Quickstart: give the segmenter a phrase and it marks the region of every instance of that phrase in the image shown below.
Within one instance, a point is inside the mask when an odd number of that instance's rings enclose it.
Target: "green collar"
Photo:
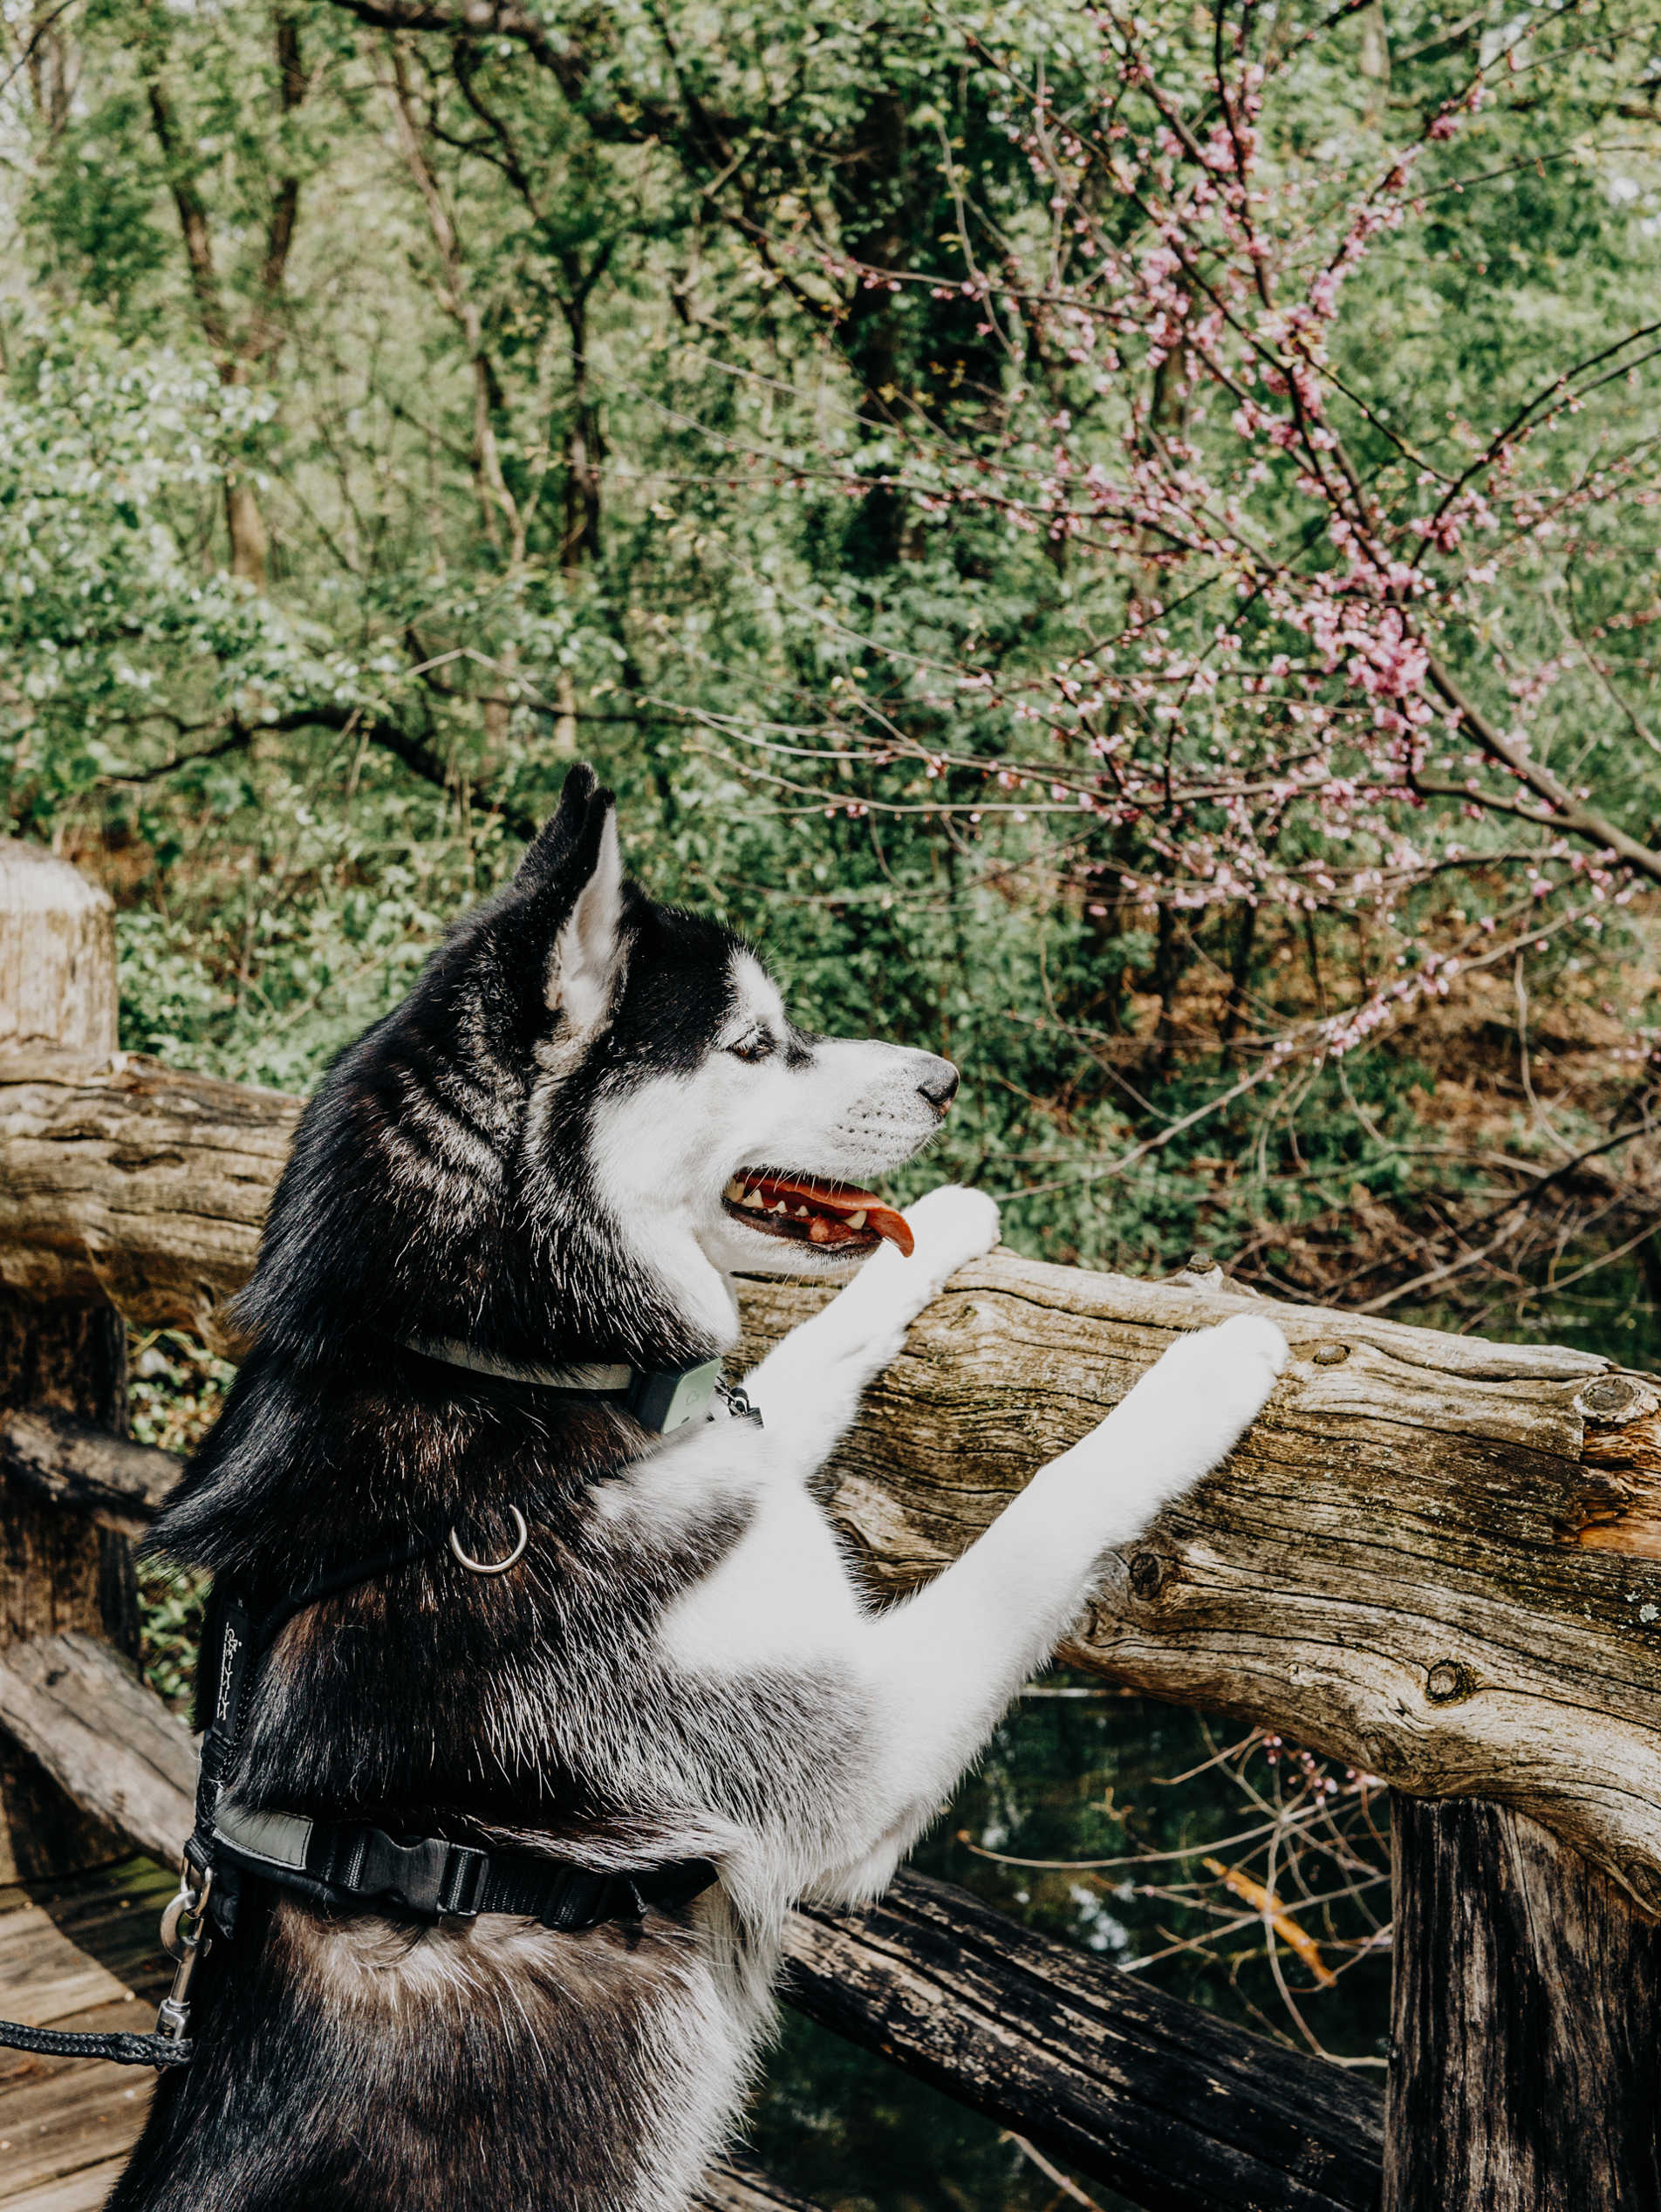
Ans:
[[[479,1350],[459,1340],[412,1336],[403,1340],[406,1347],[425,1356],[479,1374],[621,1403],[644,1428],[666,1435],[705,1414],[720,1376],[721,1362],[719,1357],[685,1369],[645,1369],[624,1364],[581,1364],[557,1367],[510,1362]]]

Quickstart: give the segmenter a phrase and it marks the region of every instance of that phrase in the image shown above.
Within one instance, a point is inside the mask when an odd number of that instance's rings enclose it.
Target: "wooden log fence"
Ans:
[[[0,843],[0,1051],[107,1058],[115,1049],[117,1002],[113,907],[106,895],[64,864],[30,846]],[[0,1568],[0,1649],[37,1635],[78,1630],[100,1635],[124,1652],[136,1649],[137,1608],[130,1547],[124,1533],[58,1512],[51,1501],[8,1485],[3,1511],[4,1552]],[[95,1286],[45,1292],[31,1282],[16,1287],[0,1265],[0,1409],[55,1409],[120,1435],[126,1426],[125,1330],[120,1313]],[[0,1883],[108,1860],[120,1847],[117,1833],[94,1821],[18,1747],[15,1735],[0,1734]],[[0,1191],[9,1188],[9,1160],[0,1166]]]
[[[1105,1567],[1101,1591],[1063,1656],[1144,1692],[1268,1726],[1385,1778],[1394,1791],[1398,1945],[1391,2083],[1380,2164],[1383,2212],[1661,2212],[1654,2058],[1661,1996],[1661,1384],[1572,1349],[1489,1344],[1346,1314],[1275,1305],[1294,1355],[1268,1410],[1226,1466]],[[116,1054],[106,1033],[52,1036],[37,991],[27,1019],[0,1017],[0,1292],[25,1331],[38,1312],[192,1328],[234,1355],[224,1302],[247,1278],[300,1103]],[[1242,1309],[1217,1268],[1152,1284],[995,1254],[960,1273],[919,1321],[828,1473],[828,1502],[878,1593],[913,1588],[968,1546],[1037,1467],[1089,1429],[1177,1335]],[[1074,2053],[1069,2074],[1028,2014],[971,2064],[971,1985],[992,1948],[1026,1959],[1038,1938],[986,1930],[967,1903],[953,1940],[980,1963],[938,1980],[934,2044],[907,2011],[894,1901],[869,1916],[802,1916],[792,1973],[800,2001],[985,2110],[994,2072],[1040,2085],[1009,2093],[1008,2121],[1039,2141],[1049,2098],[1055,2148],[1145,2204],[1311,2204],[1254,2177],[1228,2195],[1177,2197],[1133,2171],[1138,2094]],[[121,1438],[114,1395],[5,1362],[0,1333],[0,1486],[14,1594],[0,1638],[15,1645],[62,1632],[122,1642],[107,1567],[91,1616],[86,1568],[61,1565],[40,1529],[74,1528],[75,1558],[128,1540],[165,1493],[170,1467]],[[743,1286],[742,1368],[823,1301],[818,1289],[760,1281]],[[1274,2110],[1268,2046],[1248,2038],[1257,2067],[1229,2114]],[[1090,2166],[1060,2119],[1100,2093],[1105,2112]],[[0,846],[0,982],[17,968],[5,932],[40,927],[6,903],[9,848]],[[1179,2007],[1171,2033],[1206,2065],[1202,2024]],[[1321,2071],[1335,2108],[1367,2109],[1365,2091]],[[43,1745],[56,1724],[12,1721],[0,1684],[0,1725]],[[40,1699],[42,1670],[2,1647],[0,1662]],[[936,1912],[910,1928],[917,1945],[947,1943]],[[873,1942],[899,1978],[878,2003]],[[1099,2001],[1136,2046],[1118,1993]],[[83,976],[69,1000],[101,1004]],[[806,1960],[839,1961],[814,1980]]]

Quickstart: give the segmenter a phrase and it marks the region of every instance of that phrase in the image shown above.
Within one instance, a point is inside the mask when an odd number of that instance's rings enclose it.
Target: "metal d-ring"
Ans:
[[[523,1515],[516,1505],[509,1505],[509,1509],[516,1525],[517,1535],[514,1548],[506,1557],[494,1563],[482,1562],[470,1557],[462,1548],[454,1527],[449,1533],[449,1546],[457,1562],[468,1572],[481,1576],[495,1576],[505,1573],[517,1562],[526,1550],[529,1534],[528,1524]]]

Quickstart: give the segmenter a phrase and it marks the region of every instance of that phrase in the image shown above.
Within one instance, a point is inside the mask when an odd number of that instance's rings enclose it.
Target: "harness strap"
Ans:
[[[285,1625],[312,1604],[437,1551],[434,1540],[414,1536],[288,1594],[256,1621],[234,1597],[224,1609],[213,1707],[201,1748],[195,1830],[185,1846],[182,1888],[163,1920],[163,1942],[181,1963],[172,1993],[161,2007],[158,2035],[70,2033],[0,2020],[0,2045],[38,2053],[164,2067],[189,2064],[195,2046],[185,2036],[189,1980],[211,1923],[228,1939],[236,1926],[237,1870],[256,1874],[323,1902],[380,1899],[439,1918],[471,1918],[486,1912],[534,1918],[561,1932],[584,1932],[609,1921],[639,1921],[649,1907],[673,1912],[714,1884],[718,1870],[703,1859],[610,1873],[417,1836],[401,1842],[365,1824],[318,1822],[281,1813],[256,1813],[223,1800],[252,1696],[254,1671]],[[687,1370],[597,1369],[515,1370],[473,1354],[468,1347],[411,1340],[411,1348],[439,1360],[600,1396],[616,1392],[643,1426],[665,1434],[707,1412],[710,1397],[719,1392],[730,1415],[761,1425],[762,1416],[742,1390],[721,1382],[719,1360]]]
[[[649,1907],[674,1910],[714,1884],[717,1869],[707,1860],[695,1860],[623,1872],[607,1872],[421,1836],[400,1841],[366,1824],[319,1821],[280,1812],[253,1812],[231,1802],[222,1804],[214,1820],[215,1857],[323,1903],[381,1900],[440,1918],[471,1919],[484,1912],[533,1918],[561,1932],[583,1932],[612,1919],[639,1919]]]

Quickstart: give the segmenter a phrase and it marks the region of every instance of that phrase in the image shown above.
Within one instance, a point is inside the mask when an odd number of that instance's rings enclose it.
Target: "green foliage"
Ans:
[[[1034,1251],[1148,1267],[1205,1240],[1318,1289],[1358,1230],[1377,1267],[1487,1190],[1453,1145],[1418,1143],[1441,1061],[1404,1026],[1347,1069],[1296,1072],[1207,1114],[1245,1063],[1216,1044],[1230,987],[1262,1036],[1355,988],[1370,952],[1348,925],[1225,913],[1161,934],[1111,888],[1130,848],[1049,816],[988,815],[968,837],[928,805],[962,781],[891,769],[874,815],[826,810],[866,793],[871,729],[938,730],[958,757],[1032,751],[988,693],[930,706],[951,671],[979,668],[1010,692],[1098,633],[1124,584],[1070,563],[1010,515],[918,501],[965,467],[1038,469],[1058,404],[1113,450],[1135,386],[1083,382],[1029,330],[1014,362],[960,279],[999,238],[1029,257],[1053,217],[1015,133],[1023,75],[1083,91],[1099,67],[1096,37],[1067,10],[988,11],[969,36],[918,6],[871,26],[726,11],[549,20],[566,59],[527,38],[400,45],[327,5],[155,18],[112,0],[75,24],[76,96],[25,114],[0,431],[0,584],[11,645],[0,726],[12,825],[102,864],[120,896],[126,1041],[216,1072],[303,1089],[352,1031],[391,1005],[451,912],[502,877],[578,750],[619,785],[634,865],[656,891],[719,909],[765,941],[815,1021],[923,1041],[965,1062],[964,1107],[927,1171],[962,1171],[1010,1194],[1009,1235]],[[1439,463],[1607,328],[1655,270],[1657,178],[1648,124],[1632,119],[1631,25],[1605,8],[1606,48],[1530,19],[1522,75],[1445,155],[1424,216],[1353,278],[1343,369],[1372,410],[1345,433],[1380,481],[1404,465],[1388,434],[1399,423]],[[1480,613],[1520,681],[1576,627],[1603,640],[1556,680],[1551,727],[1582,728],[1610,805],[1644,815],[1653,763],[1608,696],[1612,681],[1643,718],[1653,537],[1643,498],[1602,506],[1535,595]],[[1359,29],[1275,28],[1307,41],[1266,124],[1268,173],[1319,195],[1466,81],[1476,42],[1516,32],[1392,11],[1389,78],[1357,74]],[[1593,420],[1565,416],[1547,442],[1591,464],[1651,434],[1623,384]],[[1152,30],[1165,81],[1201,98],[1211,33],[1176,10]],[[1508,1077],[1493,1086],[1487,1148],[1541,1146]],[[806,249],[828,237],[851,260],[939,277],[933,287],[856,283]],[[1274,528],[1296,502],[1284,469],[1255,495]],[[1562,1103],[1569,1143],[1607,1107],[1600,1090]],[[1609,936],[1577,953],[1602,975],[1633,949]],[[1500,884],[1475,883],[1466,926],[1504,904]],[[1532,975],[1535,1000],[1551,998],[1568,939]],[[1130,202],[1092,218],[1131,236]]]

